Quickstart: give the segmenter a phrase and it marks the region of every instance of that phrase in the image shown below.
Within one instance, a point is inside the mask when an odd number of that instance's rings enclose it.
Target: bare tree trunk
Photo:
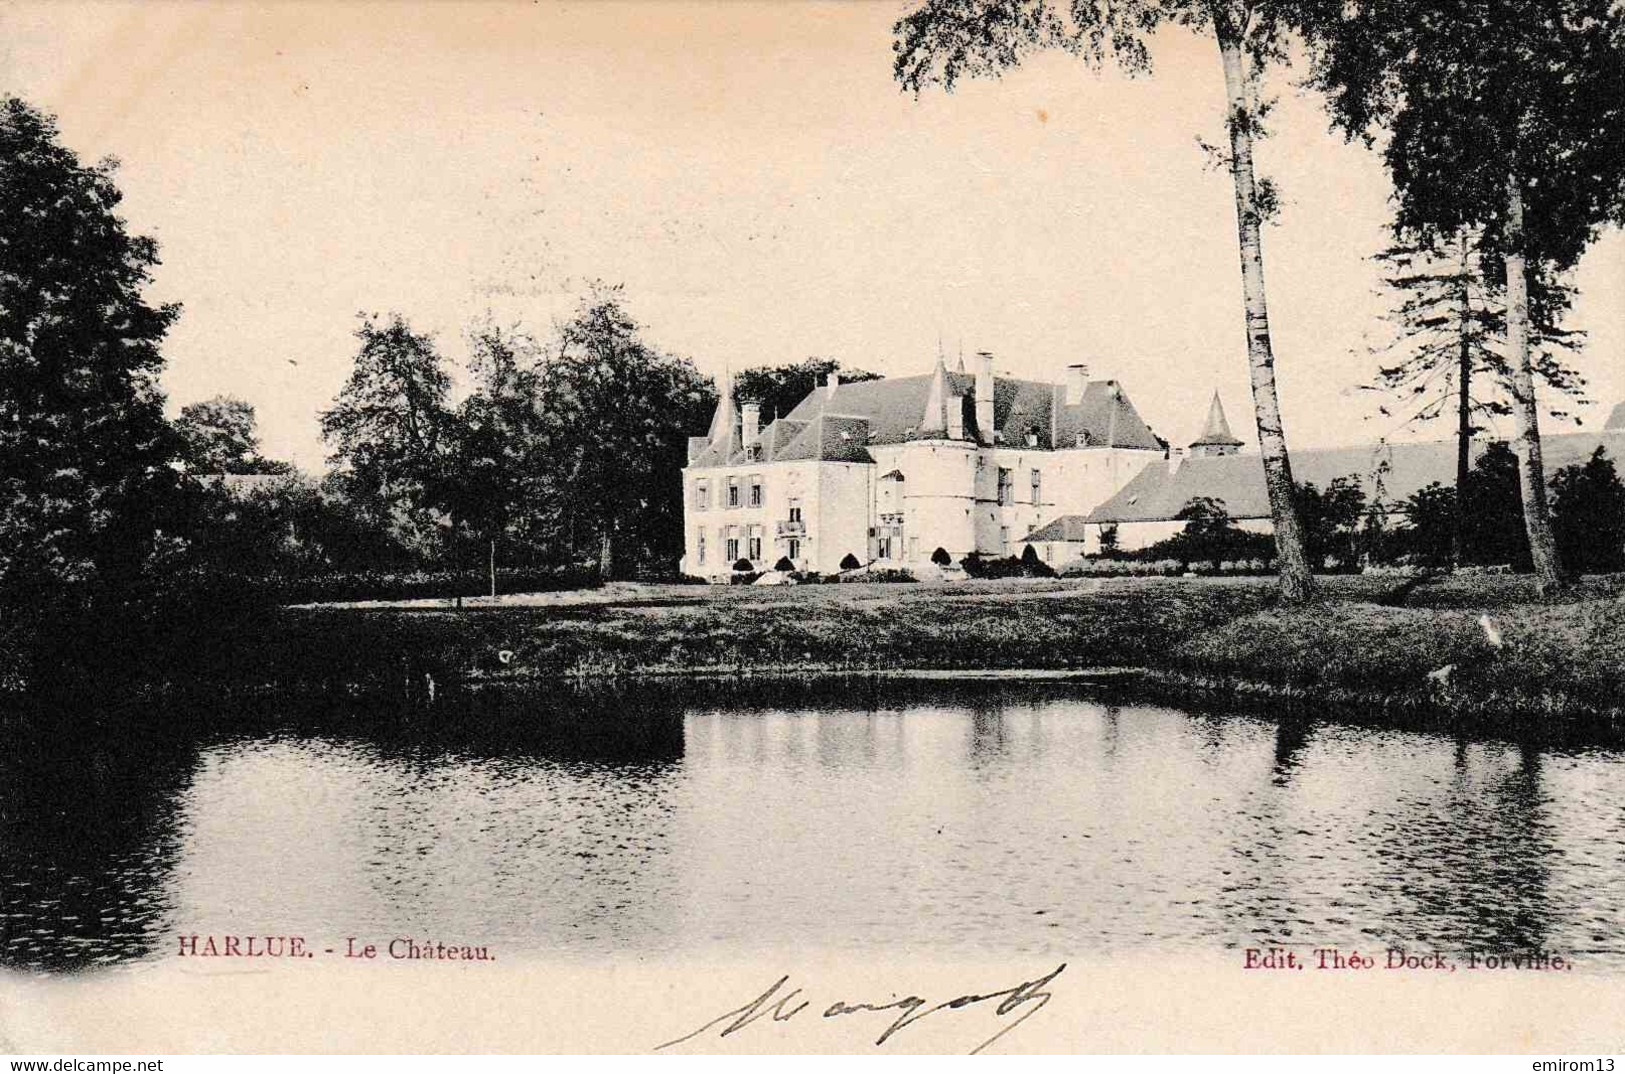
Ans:
[[[489,572],[490,596],[494,599],[497,595],[496,562],[496,538],[492,535],[489,545],[489,558],[488,562]]]
[[[1518,432],[1516,451],[1519,461],[1520,491],[1538,593],[1544,597],[1561,589],[1563,585],[1547,500],[1529,336],[1528,290],[1524,249],[1524,210],[1521,184],[1514,167],[1507,176],[1506,274],[1507,278],[1507,343]]]
[[[602,581],[609,581],[611,577],[613,568],[613,524],[606,524],[600,540],[599,563],[599,576]]]
[[[1458,313],[1459,317],[1458,430],[1453,562],[1459,568],[1467,562],[1468,496],[1471,463],[1471,442],[1472,432],[1470,382],[1472,373],[1470,269],[1467,235],[1464,231],[1458,235],[1459,252]]]
[[[1305,545],[1303,528],[1295,503],[1295,491],[1277,393],[1265,288],[1257,191],[1252,152],[1253,128],[1255,122],[1241,39],[1221,26],[1218,34],[1227,92],[1232,174],[1234,182],[1252,394],[1266,486],[1271,507],[1281,596],[1288,603],[1302,603],[1314,597],[1314,583]]]

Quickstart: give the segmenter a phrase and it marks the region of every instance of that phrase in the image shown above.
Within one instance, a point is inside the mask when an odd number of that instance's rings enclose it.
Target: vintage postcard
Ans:
[[[268,1053],[1506,1053],[1605,1057],[1625,1050],[1625,364],[1625,11],[1601,0],[991,0],[495,2],[50,2],[0,3],[0,1052],[16,1055]]]

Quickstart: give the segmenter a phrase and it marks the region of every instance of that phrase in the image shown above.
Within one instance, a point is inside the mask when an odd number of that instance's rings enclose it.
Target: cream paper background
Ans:
[[[826,353],[884,373],[920,372],[937,346],[994,347],[1014,373],[1046,377],[1079,354],[1124,382],[1153,426],[1177,438],[1193,431],[1215,386],[1243,420],[1246,395],[1232,211],[1226,177],[1202,170],[1194,137],[1218,132],[1218,61],[1204,41],[1164,34],[1155,78],[1135,82],[1044,56],[1003,80],[909,100],[890,82],[890,25],[907,5],[718,3],[518,4],[416,3],[7,4],[0,8],[0,46],[9,88],[60,116],[65,140],[86,156],[119,155],[127,218],[163,246],[155,297],[187,304],[169,347],[172,406],[226,390],[258,405],[268,454],[319,466],[314,417],[347,373],[355,310],[398,308],[449,340],[484,310],[547,326],[592,275],[627,283],[631,304],[661,344],[692,356],[705,372]],[[850,962],[797,950],[731,960],[499,961],[491,965],[185,962],[174,958],[64,977],[0,972],[0,1052],[643,1052],[753,998],[787,972],[815,1005],[917,994],[934,1000],[1010,986],[1068,962],[1050,1006],[995,1046],[995,1051],[1625,1052],[1625,980],[1598,972],[1242,972],[1239,952],[1151,951],[1126,959],[1016,957],[945,966],[931,954]],[[1294,444],[1343,443],[1376,435],[1347,357],[1375,316],[1365,255],[1380,245],[1385,182],[1370,155],[1327,136],[1315,105],[1288,95],[1260,161],[1288,193],[1282,224],[1266,236],[1283,399]],[[1580,321],[1594,336],[1583,366],[1605,405],[1625,390],[1615,357],[1625,336],[1625,259],[1618,236],[1605,239],[1582,269]],[[808,1015],[685,1047],[742,1051],[867,1051],[889,1017],[865,1014],[826,1022]],[[938,1014],[895,1035],[885,1051],[967,1051],[1007,1023],[975,1010]]]

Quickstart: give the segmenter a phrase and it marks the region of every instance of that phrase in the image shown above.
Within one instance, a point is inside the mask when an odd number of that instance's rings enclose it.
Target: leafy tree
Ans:
[[[1272,514],[1282,596],[1289,601],[1307,601],[1314,589],[1302,528],[1295,509],[1293,480],[1276,389],[1273,351],[1265,293],[1260,228],[1276,200],[1272,186],[1256,178],[1252,150],[1268,106],[1260,104],[1257,88],[1266,65],[1283,57],[1283,38],[1293,6],[1283,0],[1027,0],[926,0],[894,25],[895,78],[917,94],[927,83],[938,82],[951,91],[962,76],[996,76],[1039,49],[1061,48],[1098,67],[1109,56],[1131,73],[1150,70],[1147,37],[1166,22],[1209,36],[1216,43],[1224,73],[1229,151],[1223,156],[1233,181],[1244,300],[1244,319],[1256,423]]]
[[[1625,570],[1625,489],[1606,450],[1599,446],[1585,463],[1561,468],[1552,479],[1554,529],[1561,558],[1568,568],[1577,573],[1601,573]]]
[[[1394,296],[1395,305],[1387,319],[1392,338],[1373,351],[1387,360],[1371,387],[1397,396],[1406,406],[1405,423],[1428,422],[1453,411],[1456,421],[1458,492],[1465,489],[1471,467],[1471,440],[1482,429],[1480,419],[1512,414],[1505,390],[1512,377],[1501,340],[1505,330],[1505,293],[1486,274],[1478,246],[1479,231],[1463,229],[1434,245],[1422,240],[1400,241],[1375,258],[1384,268],[1383,284]],[[1536,346],[1534,354],[1537,376],[1561,397],[1583,399],[1585,380],[1563,361],[1564,354],[1578,348],[1584,333],[1563,329],[1560,321],[1572,303],[1573,288],[1543,272],[1530,274],[1531,324]],[[1467,517],[1459,513],[1455,525],[1456,562],[1465,562]],[[1555,417],[1569,416],[1548,399],[1548,408]],[[1393,412],[1385,405],[1378,409],[1386,416]]]
[[[182,456],[190,471],[201,474],[288,474],[292,469],[287,463],[263,458],[260,454],[255,408],[239,398],[221,395],[211,399],[185,406],[174,424],[182,440]]]
[[[557,545],[576,550],[590,545],[605,579],[632,562],[666,564],[682,545],[681,471],[687,460],[687,431],[704,424],[717,399],[714,387],[688,360],[664,355],[641,338],[640,327],[624,309],[619,288],[600,287],[585,299],[571,320],[560,326],[557,347],[539,366],[538,402],[546,439],[543,455],[551,484],[548,496]]]
[[[777,366],[762,366],[745,369],[734,376],[734,394],[737,401],[758,403],[765,418],[769,419],[787,414],[833,373],[837,373],[843,383],[880,379],[879,374],[843,367],[833,359],[809,358],[801,362]]]
[[[1506,283],[1506,349],[1519,442],[1521,503],[1538,588],[1549,593],[1562,584],[1545,491],[1530,331],[1529,270],[1560,272],[1573,266],[1604,224],[1619,221],[1625,201],[1625,110],[1625,10],[1608,0],[1305,0],[1294,11],[1316,50],[1315,82],[1327,92],[1333,121],[1348,134],[1372,141],[1384,136],[1383,157],[1395,185],[1398,232],[1430,243],[1472,227],[1480,230],[1486,270]]]
[[[0,461],[0,685],[28,680],[31,645],[95,603],[139,600],[149,585],[165,585],[165,575],[153,569],[177,548],[171,515],[181,490],[174,464],[180,447],[165,417],[157,378],[163,364],[160,345],[180,311],[175,305],[150,305],[143,296],[159,256],[153,239],[131,234],[117,212],[121,200],[111,159],[89,167],[60,143],[55,120],[13,96],[0,101]],[[119,624],[125,638],[140,634],[141,624],[133,614]]]
[[[473,330],[470,365],[477,387],[446,420],[441,474],[436,486],[436,501],[455,523],[485,548],[491,596],[496,596],[497,541],[525,524],[527,506],[539,504],[543,423],[537,408],[539,377],[536,368],[537,344],[529,336],[488,323]]]
[[[382,323],[366,314],[355,334],[360,344],[351,373],[331,408],[320,415],[322,435],[332,450],[328,460],[343,470],[346,495],[377,520],[401,525],[408,534],[420,540],[435,527],[431,511],[443,497],[438,483],[444,472],[444,433],[448,424],[449,377],[431,337],[414,332],[398,312]]]
[[[1529,537],[1523,522],[1524,512],[1521,500],[1520,469],[1517,457],[1505,442],[1496,441],[1489,444],[1476,462],[1469,480],[1466,512],[1468,523],[1467,562],[1480,565],[1511,565],[1515,570],[1528,571],[1532,565]]]
[[[1418,565],[1438,569],[1447,569],[1455,562],[1462,562],[1456,556],[1456,534],[1457,520],[1465,516],[1458,509],[1458,491],[1434,481],[1408,497],[1404,506],[1404,526],[1395,533],[1393,543],[1397,551]]]
[[[1330,558],[1335,558],[1346,569],[1359,561],[1360,526],[1367,513],[1366,497],[1357,476],[1335,478],[1323,491],[1310,481],[1300,484],[1297,491],[1298,509],[1304,521],[1311,560],[1315,566],[1324,568]]]

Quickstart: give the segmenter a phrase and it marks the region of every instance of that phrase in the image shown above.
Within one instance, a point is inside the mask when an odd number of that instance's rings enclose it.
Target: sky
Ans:
[[[891,26],[909,3],[614,2],[586,3],[73,3],[0,3],[2,87],[58,116],[64,141],[88,160],[117,157],[125,220],[161,244],[151,297],[185,307],[166,345],[169,409],[225,392],[256,405],[265,454],[318,471],[325,460],[316,417],[337,394],[355,357],[357,314],[399,312],[461,363],[469,325],[487,316],[546,335],[596,279],[618,285],[651,342],[712,374],[822,355],[890,376],[928,372],[937,355],[992,351],[998,371],[1052,381],[1073,361],[1120,382],[1154,430],[1180,444],[1196,436],[1216,389],[1239,436],[1253,440],[1231,182],[1197,144],[1222,140],[1222,73],[1214,44],[1176,29],[1157,36],[1152,76],[1133,79],[1059,55],[1041,55],[1001,78],[909,95],[891,78]],[[1378,415],[1369,344],[1384,339],[1373,254],[1385,244],[1389,189],[1376,155],[1329,132],[1319,102],[1283,71],[1269,85],[1281,99],[1257,162],[1283,189],[1283,213],[1265,233],[1266,275],[1288,442],[1316,446],[1450,435],[1445,425],[1408,429]],[[1580,265],[1574,325],[1591,332],[1579,365],[1597,402],[1580,416],[1595,425],[1625,393],[1625,238],[1608,234]]]

